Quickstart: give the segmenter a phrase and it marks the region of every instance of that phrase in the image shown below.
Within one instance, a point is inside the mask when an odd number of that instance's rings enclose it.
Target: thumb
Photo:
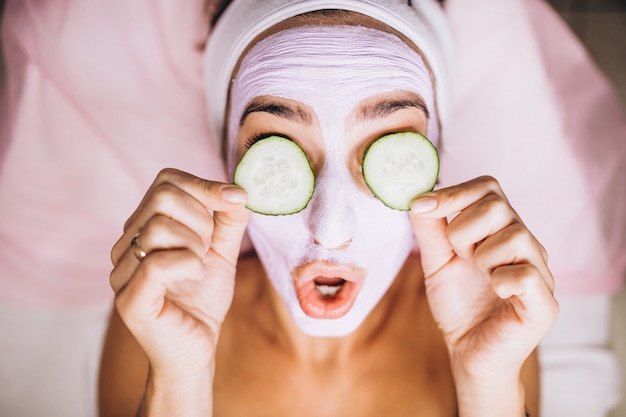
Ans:
[[[416,210],[419,204],[412,204],[413,209],[409,213],[409,217],[416,240],[420,251],[420,255],[425,277],[430,277],[452,260],[456,255],[446,233],[448,224],[446,217],[439,218],[425,217],[420,215],[419,210]],[[418,199],[413,203],[419,203]]]
[[[241,245],[250,216],[250,211],[243,206],[239,206],[230,210],[224,211],[214,211],[214,228],[211,243],[210,253],[214,253],[218,255],[229,263],[235,265],[239,256]]]

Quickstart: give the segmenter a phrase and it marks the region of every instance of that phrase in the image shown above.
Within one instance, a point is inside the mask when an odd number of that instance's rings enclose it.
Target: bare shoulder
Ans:
[[[114,416],[135,416],[143,394],[148,372],[148,359],[143,350],[139,345],[134,337],[124,324],[115,308],[111,315],[103,348],[99,378],[98,401],[99,415],[103,417]]]

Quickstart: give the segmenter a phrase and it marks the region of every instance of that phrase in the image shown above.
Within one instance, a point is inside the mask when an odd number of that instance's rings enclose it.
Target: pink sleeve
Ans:
[[[218,153],[207,138],[201,71],[201,44],[207,31],[202,12],[202,1],[137,0],[113,3],[99,0],[8,0],[4,14],[1,36],[6,57],[7,85],[2,100],[0,133],[0,301],[13,304],[69,307],[110,300],[112,293],[107,281],[112,266],[109,259],[110,249],[122,232],[122,226],[159,170],[165,167],[174,167],[208,178],[223,180],[223,171]]]
[[[478,8],[475,1],[449,0],[447,9],[457,43],[456,89],[452,121],[443,138],[442,183],[451,184],[484,174],[495,176],[526,223],[548,250],[558,292],[573,294],[605,293],[617,290],[623,283],[626,260],[626,123],[618,98],[580,43],[543,0],[484,0]]]

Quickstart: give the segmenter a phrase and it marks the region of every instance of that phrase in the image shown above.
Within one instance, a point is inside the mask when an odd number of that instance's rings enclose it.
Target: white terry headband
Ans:
[[[434,0],[260,0],[234,0],[224,12],[213,30],[205,48],[204,59],[205,86],[209,123],[214,139],[221,143],[224,130],[224,121],[230,83],[233,71],[246,47],[259,35],[276,24],[292,17],[310,12],[328,9],[337,9],[361,13],[388,25],[404,35],[420,49],[434,74],[436,91],[437,113],[439,121],[443,125],[447,119],[449,96],[449,75],[452,57],[452,40],[446,20],[440,5]]]

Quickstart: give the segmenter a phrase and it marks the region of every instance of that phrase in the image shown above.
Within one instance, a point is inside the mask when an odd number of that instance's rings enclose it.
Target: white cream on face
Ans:
[[[429,73],[420,56],[397,37],[385,32],[363,27],[332,26],[328,27],[301,27],[282,31],[263,40],[253,47],[243,61],[232,86],[228,141],[229,169],[233,173],[240,119],[247,104],[256,97],[271,96],[294,100],[312,108],[319,121],[325,152],[325,161],[316,179],[315,193],[307,208],[298,214],[276,217],[253,214],[248,229],[256,250],[274,287],[287,306],[296,324],[306,333],[317,336],[340,336],[352,332],[361,324],[390,286],[412,248],[413,236],[406,213],[390,210],[377,200],[357,187],[346,162],[348,156],[345,138],[351,126],[347,123],[349,114],[365,99],[395,92],[413,92],[422,97],[431,113],[435,110]],[[296,267],[315,260],[351,265],[364,269],[367,273],[362,289],[350,311],[342,317],[330,320],[309,317],[302,310],[296,296],[291,272]],[[431,121],[428,125],[428,135],[435,144],[438,135],[437,123]],[[274,133],[272,126],[258,126]]]

